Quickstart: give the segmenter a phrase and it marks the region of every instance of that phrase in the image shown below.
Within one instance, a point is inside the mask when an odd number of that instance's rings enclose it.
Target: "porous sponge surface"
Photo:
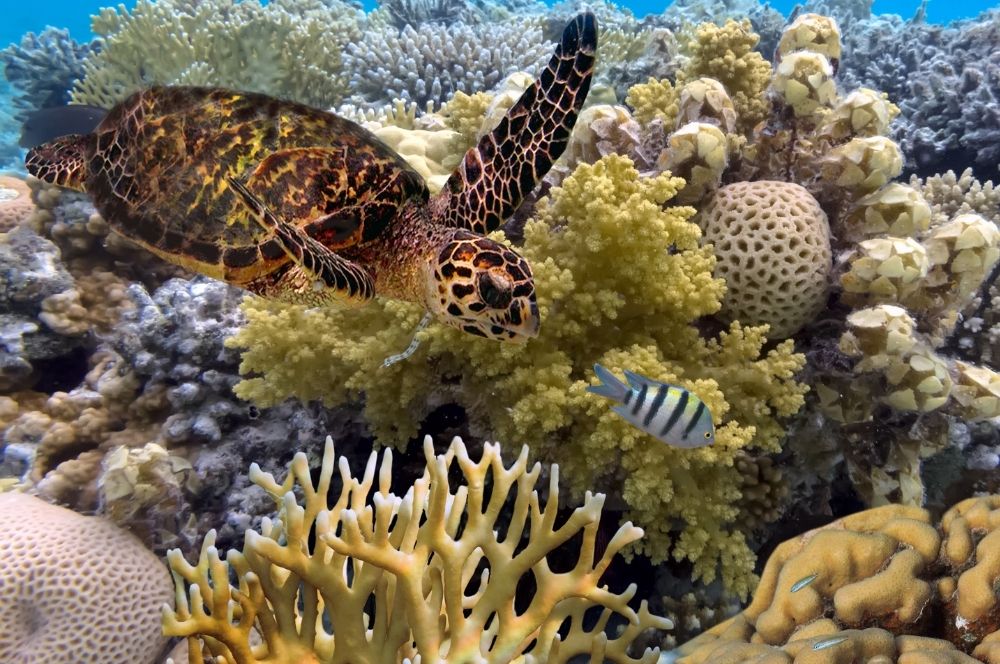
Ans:
[[[0,663],[21,664],[44,662],[48,664],[89,664],[154,663],[166,643],[161,631],[160,606],[173,600],[172,584],[165,565],[133,536],[101,518],[84,516],[21,493],[0,494]]]
[[[766,323],[772,325],[768,338],[782,338],[790,336],[815,317],[826,306],[832,257],[827,216],[809,192],[797,184],[778,181],[735,182],[719,189],[699,215],[705,241],[714,243],[717,258],[716,275],[725,279],[727,287],[720,314],[725,319],[753,325]]]

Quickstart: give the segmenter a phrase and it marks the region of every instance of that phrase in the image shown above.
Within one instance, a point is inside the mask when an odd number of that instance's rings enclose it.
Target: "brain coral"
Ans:
[[[100,518],[87,517],[24,494],[0,494],[0,624],[0,661],[11,663],[43,662],[54,664],[86,662],[90,664],[149,663],[156,661],[166,643],[160,628],[160,606],[172,600],[172,584],[165,566],[133,536]]]
[[[717,259],[716,274],[726,280],[728,288],[723,301],[721,316],[748,324],[771,324],[771,338],[788,337],[813,318],[826,304],[831,260],[830,238],[826,215],[808,191],[797,184],[777,181],[736,182],[718,190],[700,215],[705,241],[714,243]]]

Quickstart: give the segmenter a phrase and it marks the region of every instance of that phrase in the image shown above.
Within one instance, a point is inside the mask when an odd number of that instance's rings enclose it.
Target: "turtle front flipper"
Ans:
[[[513,213],[564,150],[590,87],[597,44],[596,18],[590,11],[576,16],[565,28],[560,43],[545,69],[512,107],[496,128],[466,153],[463,161],[431,204],[431,209],[436,222],[481,233],[494,230]]]
[[[25,157],[25,166],[28,173],[45,182],[78,191],[85,191],[84,185],[87,175],[87,165],[89,156],[93,151],[96,139],[94,134],[70,134],[30,149]]]
[[[227,178],[230,185],[250,211],[255,222],[274,235],[279,244],[295,265],[288,270],[247,285],[248,289],[259,294],[293,303],[317,305],[333,300],[341,304],[356,305],[364,304],[374,297],[375,289],[371,274],[362,267],[339,255],[310,237],[301,229],[276,217],[260,199],[248,190],[245,185],[233,178]]]

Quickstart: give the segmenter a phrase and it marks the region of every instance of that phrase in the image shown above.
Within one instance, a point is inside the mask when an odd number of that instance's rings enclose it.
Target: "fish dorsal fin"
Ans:
[[[596,17],[590,11],[577,15],[565,28],[560,43],[545,69],[510,109],[494,130],[481,138],[476,146],[469,149],[460,165],[450,177],[442,190],[431,202],[432,217],[439,223],[483,233],[494,230],[516,210],[566,148],[572,129],[589,90],[594,66],[597,42]]]
[[[650,386],[654,386],[658,384],[645,377],[624,369],[625,378],[633,389],[641,389],[643,385]]]
[[[45,182],[78,191],[85,191],[84,184],[87,178],[87,165],[96,140],[94,134],[72,134],[63,136],[29,150],[25,159],[25,165],[27,172]]]

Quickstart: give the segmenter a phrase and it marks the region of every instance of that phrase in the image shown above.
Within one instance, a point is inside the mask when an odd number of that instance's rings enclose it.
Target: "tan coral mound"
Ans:
[[[714,244],[717,260],[716,275],[726,279],[727,287],[721,315],[729,320],[738,320],[744,324],[771,324],[769,338],[782,338],[790,336],[816,316],[826,304],[832,258],[827,217],[810,193],[798,184],[776,181],[753,181],[730,184],[717,191],[699,216],[705,240]]]
[[[0,662],[7,664],[75,664],[83,661],[89,664],[154,663],[166,644],[160,625],[160,607],[173,599],[172,582],[163,563],[128,533],[99,518],[87,517],[24,494],[0,494]]]
[[[31,191],[26,182],[19,178],[11,176],[0,176],[0,232],[6,232],[12,229],[28,217],[35,208],[35,205],[31,198]]]
[[[877,662],[887,664],[1000,663],[1000,599],[994,589],[1000,579],[1000,495],[967,499],[947,511],[936,528],[924,509],[897,505],[884,506],[846,517],[781,544],[768,561],[752,603],[743,612],[677,649],[677,664],[724,664],[728,662],[823,663]]]

